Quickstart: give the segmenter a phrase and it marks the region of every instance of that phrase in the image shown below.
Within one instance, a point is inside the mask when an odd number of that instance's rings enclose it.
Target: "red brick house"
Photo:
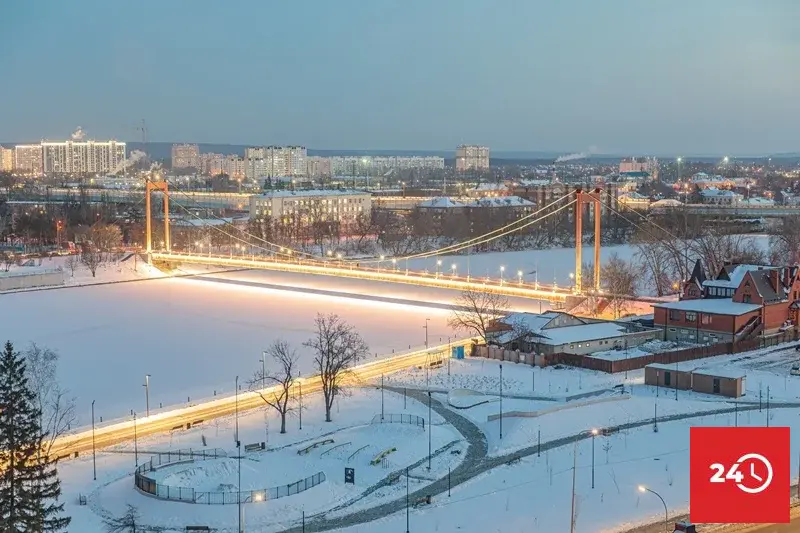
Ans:
[[[707,279],[698,260],[689,280],[684,284],[681,301],[654,305],[654,324],[663,330],[663,339],[696,343],[711,343],[736,341],[762,334],[768,335],[798,324],[798,311],[800,291],[800,273],[797,267],[778,267],[759,265],[726,264],[715,278]]]

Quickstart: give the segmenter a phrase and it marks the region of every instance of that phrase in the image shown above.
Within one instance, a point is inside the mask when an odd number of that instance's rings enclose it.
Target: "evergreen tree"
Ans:
[[[14,350],[12,343],[6,342],[4,351],[0,355],[0,530],[4,533],[46,533],[64,530],[70,524],[70,518],[60,516],[64,505],[58,503],[61,491],[55,465],[42,449],[47,436],[42,430],[40,414],[35,402],[35,393],[31,390],[26,376],[24,359]]]

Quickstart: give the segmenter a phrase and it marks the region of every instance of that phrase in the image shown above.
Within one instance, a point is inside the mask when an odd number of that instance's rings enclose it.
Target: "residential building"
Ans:
[[[432,156],[336,156],[329,158],[331,175],[351,176],[381,175],[391,170],[426,169],[444,169],[444,158]]]
[[[588,354],[615,349],[615,347],[634,347],[653,339],[658,332],[629,322],[614,322],[579,317],[556,311],[549,311],[542,314],[522,312],[512,313],[493,322],[489,328],[489,343],[526,353],[549,355],[557,353]]]
[[[461,172],[471,170],[488,170],[490,167],[490,150],[488,147],[475,145],[460,145],[456,148],[455,165],[455,170]]]
[[[81,136],[73,136],[72,140],[52,142],[46,141],[41,142],[42,164],[42,169],[45,174],[60,174],[64,173],[87,174],[98,174],[110,172],[120,167],[126,161],[126,143],[113,140],[106,141],[82,140]]]
[[[228,175],[231,178],[240,180],[245,177],[245,162],[239,155],[229,155],[224,158],[223,167],[224,173]]]
[[[496,196],[508,196],[512,194],[512,191],[506,183],[479,183],[473,188],[467,191],[468,196],[480,198]]]
[[[173,169],[190,168],[200,169],[200,152],[198,144],[173,144],[171,151],[171,161]]]
[[[14,150],[0,146],[0,171],[9,172],[14,169]]]
[[[267,149],[263,147],[250,147],[245,149],[244,159],[245,171],[245,176],[249,179],[256,179],[268,176],[266,168],[267,154]]]
[[[313,156],[309,156],[306,160],[306,168],[307,166],[306,175],[310,178],[315,178],[330,177],[333,175],[332,170],[332,158]]]
[[[630,192],[628,193],[620,194],[617,199],[620,204],[631,209],[640,210],[648,210],[650,206],[651,201],[649,197],[640,194],[636,192]]]
[[[745,196],[730,190],[724,189],[720,189],[713,187],[709,187],[700,191],[702,202],[706,204],[723,205],[733,205],[741,203]]]
[[[41,175],[43,171],[43,153],[41,144],[30,144],[28,145],[16,145],[14,149],[14,168],[15,172],[26,175],[37,176]]]
[[[252,179],[283,176],[305,176],[307,172],[307,148],[300,146],[269,146],[265,147],[253,147],[245,149],[244,166],[244,172],[247,177]]]
[[[284,223],[288,223],[294,220],[299,220],[303,224],[308,224],[320,220],[340,222],[345,226],[354,223],[359,214],[365,213],[369,215],[371,208],[371,195],[366,192],[354,190],[283,190],[281,191],[272,191],[250,197],[250,216],[254,218],[261,217],[270,217]]]
[[[621,159],[619,166],[619,174],[634,173],[639,173],[650,176],[658,173],[658,161],[656,158],[644,157],[632,157]],[[655,175],[654,179],[658,178]]]
[[[200,164],[199,170],[202,174],[214,176],[225,172],[225,157],[223,154],[213,153],[204,153],[199,156]]]
[[[760,334],[768,335],[798,325],[798,299],[800,295],[800,278],[797,267],[777,267],[761,265],[726,264],[714,278],[707,278],[698,260],[689,279],[684,285],[681,300],[677,302],[667,302],[654,305],[654,325],[662,329],[664,340],[693,342],[699,344],[738,341]]]

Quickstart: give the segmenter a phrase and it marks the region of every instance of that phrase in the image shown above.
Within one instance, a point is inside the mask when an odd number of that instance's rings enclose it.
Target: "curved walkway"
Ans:
[[[488,449],[485,435],[474,423],[434,399],[431,404],[433,409],[464,436],[469,445],[468,451],[462,463],[451,472],[450,481],[451,487],[455,487],[510,461],[535,454],[540,451],[546,451],[566,446],[592,437],[589,430],[543,443],[539,446],[533,445],[502,456],[487,457]],[[404,510],[407,504],[404,497],[369,509],[334,518],[327,519],[320,517],[305,524],[305,532],[312,533],[355,526],[383,518]],[[743,406],[659,417],[659,423],[697,418],[713,415],[758,410],[758,405]],[[448,478],[444,477],[410,494],[409,498],[412,502],[427,495],[435,496],[448,492]],[[613,431],[633,429],[653,424],[653,418],[606,427]],[[406,389],[408,395],[422,403],[428,403],[427,392]],[[770,408],[800,408],[800,401],[791,403],[772,404]],[[281,532],[285,533],[302,533],[303,529],[299,525]],[[403,388],[386,387],[387,389],[402,393]]]

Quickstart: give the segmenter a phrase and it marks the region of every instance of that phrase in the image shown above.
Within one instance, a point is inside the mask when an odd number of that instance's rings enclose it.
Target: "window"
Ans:
[[[680,313],[678,310],[670,309],[669,312],[669,320],[672,321],[679,321],[680,319]]]
[[[749,294],[745,294],[743,297],[743,303],[751,303],[751,297]]]
[[[697,319],[697,314],[696,312],[692,312],[686,311],[685,316],[686,321],[691,322],[695,322]]]
[[[719,394],[720,392],[720,379],[718,378],[714,378],[713,381],[713,393],[715,394]]]
[[[701,314],[700,321],[701,319],[701,324],[706,325],[708,325],[712,323],[712,315],[706,314]]]

